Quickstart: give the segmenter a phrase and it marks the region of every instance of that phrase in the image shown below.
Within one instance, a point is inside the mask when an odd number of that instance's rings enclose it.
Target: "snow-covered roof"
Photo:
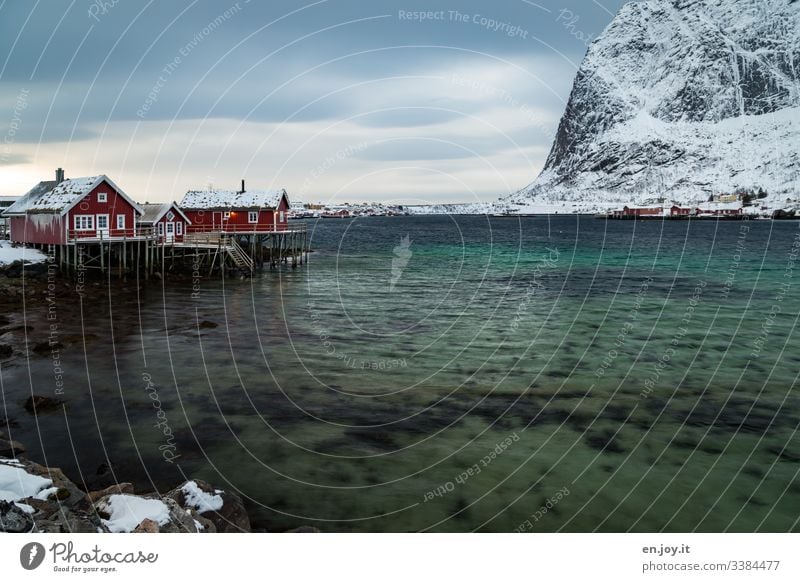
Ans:
[[[221,208],[227,209],[246,208],[278,208],[281,198],[285,196],[288,204],[288,196],[285,189],[276,190],[247,190],[243,192],[227,190],[212,190],[200,191],[194,190],[188,191],[181,202],[180,206],[185,209],[202,210]]]
[[[140,205],[143,211],[143,213],[139,220],[140,223],[145,224],[153,224],[157,222],[171,209],[182,217],[187,223],[191,224],[191,220],[183,213],[176,203],[172,202],[165,203],[145,204]]]
[[[84,177],[65,180],[59,183],[55,181],[43,181],[38,184],[3,213],[8,215],[32,213],[55,213],[64,214],[79,202],[92,190],[105,180],[114,190],[132,205],[138,213],[142,213],[142,209],[105,175],[98,176]]]

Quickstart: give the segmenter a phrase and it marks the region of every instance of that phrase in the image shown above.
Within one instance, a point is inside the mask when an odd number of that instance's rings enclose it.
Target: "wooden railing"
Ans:
[[[225,234],[260,234],[276,232],[297,231],[301,231],[306,230],[306,224],[300,223],[290,225],[285,223],[279,224],[262,225],[256,224],[226,224],[222,225],[216,224],[197,224],[187,225],[187,233],[209,233],[213,232]]]
[[[152,237],[156,234],[153,227],[138,227],[136,228],[129,228],[123,229],[111,228],[106,231],[97,229],[84,230],[76,229],[68,229],[68,235],[69,240],[73,240],[85,238],[104,240],[112,240]]]

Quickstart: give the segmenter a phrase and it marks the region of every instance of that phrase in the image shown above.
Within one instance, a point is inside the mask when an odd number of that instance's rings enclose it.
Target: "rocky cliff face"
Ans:
[[[800,0],[648,0],[626,4],[601,36],[590,47],[581,66],[544,170],[532,185],[511,196],[507,202],[548,204],[563,200],[585,205],[605,201],[646,201],[661,198],[683,202],[707,200],[711,193],[730,192],[737,188],[764,188],[775,198],[795,194],[800,188],[800,37]]]

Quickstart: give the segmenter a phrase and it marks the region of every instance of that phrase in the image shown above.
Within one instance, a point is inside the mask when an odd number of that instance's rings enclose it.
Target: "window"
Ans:
[[[77,231],[85,231],[94,230],[94,216],[90,215],[74,215],[74,229]]]
[[[258,212],[256,211],[249,211],[248,214],[248,222],[251,223],[258,223]]]
[[[230,217],[231,213],[229,212],[225,212],[224,215],[224,220],[228,220]]]
[[[106,203],[107,201],[107,193],[103,192],[99,192],[97,195],[97,199],[98,203]]]
[[[280,222],[284,222],[285,220],[285,213],[284,211],[280,211],[279,216],[279,220]]]
[[[164,224],[163,222],[159,222],[158,225],[158,234],[163,236],[164,232]]]
[[[126,229],[125,224],[126,222],[125,218],[126,218],[124,214],[118,214],[116,218],[116,225],[117,229],[122,230]]]
[[[107,230],[109,226],[109,218],[107,214],[99,215],[98,213],[97,218],[97,226],[98,230]]]
[[[175,231],[176,235],[182,235],[183,233],[183,223],[179,221],[175,223]]]
[[[169,211],[166,216],[168,221],[173,221],[175,217],[175,214],[171,211]]]

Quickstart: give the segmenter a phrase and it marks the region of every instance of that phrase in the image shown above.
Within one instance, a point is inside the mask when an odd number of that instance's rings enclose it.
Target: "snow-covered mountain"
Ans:
[[[737,188],[765,188],[771,201],[784,200],[800,192],[800,0],[646,0],[626,4],[600,37],[592,43],[579,70],[544,170],[533,184],[501,201],[521,205],[571,205],[588,210],[618,203],[647,202],[661,198],[682,202],[706,201],[711,194],[731,192]]]

